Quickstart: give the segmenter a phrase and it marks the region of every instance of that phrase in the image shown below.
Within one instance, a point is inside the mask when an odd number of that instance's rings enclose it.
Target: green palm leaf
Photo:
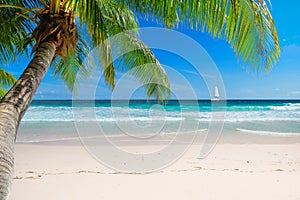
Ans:
[[[166,1],[148,0],[120,0],[122,3],[127,4],[136,12],[140,13],[146,18],[152,15],[166,26],[170,28],[175,27],[181,24],[187,25],[197,30],[206,31],[215,37],[225,39],[234,50],[238,57],[247,63],[260,69],[262,66],[267,72],[277,62],[280,52],[277,33],[274,23],[265,1],[263,0],[187,0],[183,1],[179,0]]]
[[[15,8],[9,8],[3,7],[5,8],[0,8],[0,63],[6,63],[12,61],[17,58],[15,57],[20,54],[27,53],[28,45],[31,44],[32,40],[30,40],[30,33],[33,29],[33,24],[29,22],[24,18],[17,14],[23,12]],[[21,1],[8,1],[0,0],[0,5],[9,4],[14,5],[21,6]]]
[[[11,87],[16,81],[15,77],[9,73],[4,70],[5,69],[0,69],[0,87],[4,88]]]
[[[115,65],[118,71],[127,72],[137,78],[144,87],[148,96],[154,96],[161,100],[169,97],[170,93],[169,89],[170,85],[169,80],[165,71],[150,49],[132,33],[127,31],[113,38],[112,42],[114,57],[118,58]]]
[[[0,99],[2,99],[5,95],[7,91],[1,88],[0,89]]]
[[[26,52],[34,41],[31,36],[36,21],[34,13],[48,7],[51,13],[59,14],[62,8],[65,12],[79,17],[80,29],[86,29],[89,34],[84,34],[90,47],[100,47],[99,60],[107,83],[113,89],[116,81],[115,75],[116,71],[128,72],[137,77],[145,87],[148,96],[154,95],[160,98],[168,96],[169,92],[169,83],[166,73],[155,57],[151,50],[136,37],[137,20],[134,12],[138,13],[146,19],[154,19],[170,29],[179,25],[188,26],[194,29],[208,32],[214,37],[225,39],[243,61],[259,69],[263,67],[267,72],[277,62],[280,51],[276,29],[272,17],[264,0],[178,0],[167,0],[163,1],[151,0],[120,0],[116,1],[108,0],[66,0],[62,2],[58,0],[14,0],[8,1],[0,0],[0,4],[7,4],[0,9],[0,62],[7,62],[16,58],[18,54]],[[75,49],[75,55],[69,49],[64,60],[56,60],[52,66],[54,74],[66,82],[68,88],[76,91],[77,82],[75,76],[88,77],[92,71],[83,62],[86,51],[81,39],[80,43]],[[122,40],[111,39],[114,35],[122,33]],[[82,71],[86,76],[80,75]],[[8,5],[14,5],[11,9]]]
[[[138,26],[133,12],[125,5],[115,2],[107,0],[101,1],[90,1],[81,0],[77,1],[70,1],[67,6],[74,6],[74,12],[78,11],[80,22],[86,25],[90,36],[92,37],[93,46],[97,46],[100,53],[99,59],[105,78],[106,83],[114,90],[115,82],[115,71],[119,70],[128,72],[137,78],[144,86],[146,90],[147,96],[155,96],[161,99],[169,96],[169,82],[167,75],[162,67],[155,57],[151,50],[135,36],[136,32],[135,31]],[[112,42],[110,37],[123,32],[122,39],[116,39],[115,36]],[[115,62],[113,61],[113,57],[120,58]],[[132,49],[133,51],[128,52],[128,49]]]
[[[61,78],[66,84],[69,90],[73,90],[76,94],[77,93],[77,89],[78,81],[81,79],[86,79],[90,77],[92,73],[93,70],[92,65],[87,66],[85,62],[84,62],[88,52],[89,52],[89,48],[81,36],[79,39],[78,45],[75,48],[75,55],[69,53],[66,59],[66,63],[64,60],[60,59],[52,63],[51,67],[55,76]]]
[[[4,70],[5,69],[0,69],[0,99],[5,95],[7,91],[3,88],[8,88],[12,86],[13,86],[13,85],[16,81],[16,80],[13,75],[12,75]]]

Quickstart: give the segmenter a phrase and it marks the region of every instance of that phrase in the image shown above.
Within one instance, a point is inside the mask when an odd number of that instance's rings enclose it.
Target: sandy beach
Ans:
[[[300,1],[260,0],[230,1],[142,1],[126,0],[118,1],[24,0],[20,1],[1,1],[0,10],[0,200],[300,200],[300,88],[299,84],[300,42],[299,13]]]
[[[157,199],[163,199],[180,200],[185,199],[194,200],[199,199],[222,200],[248,199],[279,200],[300,200],[300,148],[299,137],[282,139],[282,144],[279,139],[268,142],[247,143],[239,142],[230,143],[225,140],[219,142],[209,156],[204,159],[198,159],[201,146],[197,144],[193,145],[178,161],[168,167],[152,173],[140,174],[117,172],[102,165],[98,162],[80,145],[26,144],[16,144],[15,172],[10,200],[33,200],[37,199],[50,200],[63,200],[100,199],[107,200],[128,199],[133,200],[144,199],[148,200]],[[153,146],[140,146],[136,145],[127,147],[137,152],[145,148],[157,148]]]

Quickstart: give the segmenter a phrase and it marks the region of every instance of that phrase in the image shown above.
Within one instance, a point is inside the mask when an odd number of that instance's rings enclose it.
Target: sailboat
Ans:
[[[217,86],[216,85],[214,92],[214,98],[210,99],[213,101],[219,101],[220,99],[219,91]]]

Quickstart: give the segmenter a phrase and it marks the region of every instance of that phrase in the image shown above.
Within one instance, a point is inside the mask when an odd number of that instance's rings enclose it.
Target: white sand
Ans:
[[[117,200],[121,199],[128,200],[224,200],[300,200],[300,144],[218,144],[212,153],[204,160],[197,159],[200,149],[200,145],[195,145],[179,160],[171,166],[160,171],[148,174],[132,174],[118,173],[103,166],[92,158],[81,146],[68,146],[32,145],[16,144],[15,177],[13,182],[10,200],[99,200]],[[130,149],[141,150],[139,146],[134,146]]]

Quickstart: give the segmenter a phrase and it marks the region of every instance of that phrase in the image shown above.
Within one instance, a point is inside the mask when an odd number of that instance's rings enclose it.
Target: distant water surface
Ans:
[[[176,134],[183,134],[196,131],[200,134],[208,130],[210,124],[214,113],[225,113],[223,134],[234,134],[241,135],[245,134],[256,135],[288,137],[300,137],[300,100],[229,100],[225,104],[216,102],[212,104],[209,100],[189,101],[185,100],[183,101],[171,100],[165,105],[159,104],[155,101],[138,100],[124,101],[111,101],[107,100],[89,101],[76,101],[75,103],[69,100],[36,101],[31,104],[22,121],[17,139],[18,142],[32,142],[64,140],[78,137],[74,123],[96,123],[107,136],[112,136],[125,134],[146,135],[153,132],[157,135]],[[87,126],[86,132],[92,132],[98,130],[92,130],[92,126]]]

